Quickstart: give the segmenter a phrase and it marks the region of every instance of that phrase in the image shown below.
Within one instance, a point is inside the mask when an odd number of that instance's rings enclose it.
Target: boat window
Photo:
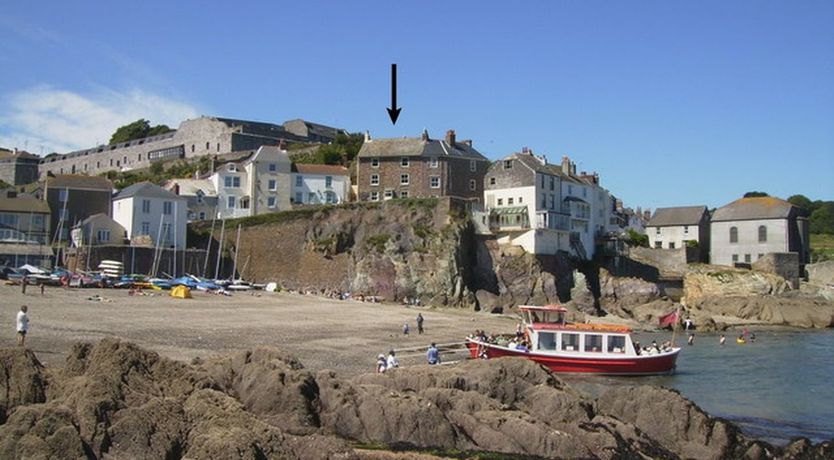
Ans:
[[[577,351],[579,348],[579,334],[569,333],[561,333],[562,343],[562,351]]]
[[[538,350],[556,350],[556,333],[538,332]]]
[[[602,335],[594,334],[587,334],[585,337],[585,346],[584,350],[587,352],[601,352],[603,348],[602,347]]]
[[[625,336],[608,336],[608,346],[607,351],[610,353],[625,353]]]

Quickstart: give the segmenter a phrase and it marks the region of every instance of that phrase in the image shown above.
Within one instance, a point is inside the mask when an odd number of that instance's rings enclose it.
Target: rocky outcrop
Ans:
[[[808,282],[812,284],[827,286],[834,286],[834,260],[829,261],[820,262],[813,264],[809,264],[805,266],[808,276]]]
[[[805,296],[800,291],[791,291],[789,284],[784,278],[774,274],[715,266],[695,266],[684,278],[684,302],[695,320],[696,324],[707,323],[720,324],[762,324],[814,328],[834,327],[834,304],[822,297]]]
[[[5,422],[7,416],[17,406],[44,402],[46,398],[47,377],[44,368],[31,350],[20,347],[0,350],[0,423]]]
[[[483,451],[544,458],[831,458],[832,443],[813,444],[800,438],[783,449],[745,438],[732,423],[713,418],[674,391],[648,386],[616,388],[595,399],[578,392],[554,375],[529,360],[511,358],[465,362],[452,366],[418,366],[344,380],[329,370],[311,374],[296,359],[278,350],[262,347],[187,365],[169,360],[125,342],[108,339],[95,345],[77,344],[63,369],[54,373],[41,396],[19,401],[0,428],[0,458],[158,458],[337,459],[406,457],[370,455],[356,451],[348,442],[358,441],[402,449],[433,448],[466,451]],[[7,373],[10,388],[41,385],[26,372]],[[34,363],[31,354],[19,352],[24,362]],[[2,356],[16,351],[3,349]]]

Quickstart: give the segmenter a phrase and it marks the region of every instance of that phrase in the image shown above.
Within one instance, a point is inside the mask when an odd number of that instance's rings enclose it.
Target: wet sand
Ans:
[[[515,326],[514,318],[470,311],[334,300],[307,295],[253,291],[257,294],[237,293],[230,297],[194,292],[192,300],[170,298],[167,291],[153,291],[153,296],[130,296],[127,290],[111,289],[70,289],[47,287],[43,297],[35,286],[28,286],[26,295],[21,294],[21,287],[2,284],[0,290],[0,344],[10,347],[16,345],[15,316],[22,304],[29,306],[30,330],[26,343],[48,367],[61,366],[74,342],[95,341],[105,337],[117,337],[134,342],[170,358],[183,361],[264,345],[280,348],[298,357],[311,370],[333,369],[345,377],[374,369],[376,355],[395,349],[419,348],[420,352],[400,353],[402,365],[422,363],[424,350],[433,340],[439,344],[462,342],[465,336],[478,328],[491,332],[512,332]],[[418,336],[415,319],[418,312],[425,318],[425,333]],[[407,320],[412,331],[406,336],[402,334],[402,326]],[[87,300],[96,295],[103,297],[105,301]]]

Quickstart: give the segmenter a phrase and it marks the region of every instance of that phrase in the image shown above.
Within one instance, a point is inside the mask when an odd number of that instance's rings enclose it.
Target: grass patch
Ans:
[[[375,250],[379,253],[384,253],[386,243],[390,240],[390,235],[386,234],[379,234],[372,236],[368,237],[365,242],[366,246]]]
[[[830,260],[834,260],[834,235],[830,234],[811,234],[810,237],[811,261],[816,262]]]

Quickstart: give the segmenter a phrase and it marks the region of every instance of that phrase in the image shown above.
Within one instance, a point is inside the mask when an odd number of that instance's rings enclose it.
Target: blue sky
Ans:
[[[142,117],[172,125],[199,114],[278,122],[299,117],[356,131],[370,130],[373,137],[416,136],[425,128],[438,138],[450,127],[493,160],[528,146],[554,163],[569,154],[582,170],[600,172],[602,184],[631,206],[722,205],[753,189],[784,197],[798,192],[817,200],[834,198],[834,1],[773,1],[699,2],[655,1],[627,2],[562,1],[380,2],[375,1],[226,3],[214,2],[6,2],[0,17],[0,146],[25,148],[34,153],[84,148],[106,140],[117,126]],[[398,63],[400,119],[393,127],[388,118],[390,63]]]

